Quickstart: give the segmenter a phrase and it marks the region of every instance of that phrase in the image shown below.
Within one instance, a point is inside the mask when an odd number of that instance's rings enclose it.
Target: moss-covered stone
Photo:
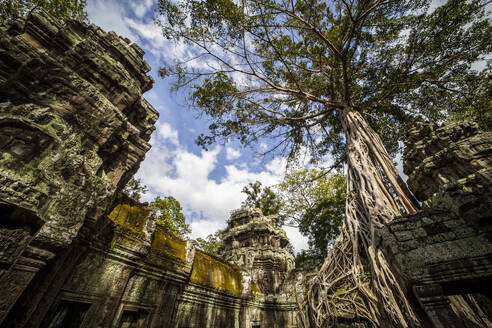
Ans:
[[[72,20],[60,23],[42,11],[35,10],[27,17],[0,27],[0,212],[11,219],[0,222],[1,235],[15,237],[11,234],[22,229],[25,239],[16,237],[23,246],[14,252],[9,245],[8,250],[15,258],[10,263],[24,263],[18,270],[0,262],[0,268],[7,268],[10,276],[6,278],[0,271],[0,286],[2,290],[9,290],[0,305],[0,322],[40,267],[72,244],[82,230],[95,230],[108,223],[106,215],[109,211],[115,194],[134,175],[150,146],[148,142],[158,116],[157,112],[141,95],[152,87],[153,79],[146,73],[151,69],[143,60],[143,52],[113,33],[106,33],[95,26]],[[125,231],[134,230],[122,240],[130,246],[130,238],[140,241],[145,240],[145,229],[136,222],[121,222],[117,226]],[[124,220],[134,220],[132,214]]]
[[[190,280],[193,282],[215,289],[238,296],[241,296],[243,287],[242,284],[242,276],[240,268],[236,267],[200,250],[196,250],[195,257],[193,263],[193,267]]]
[[[144,235],[144,229],[147,224],[148,219],[150,214],[152,210],[148,208],[138,206],[134,206],[127,204],[118,204],[108,216],[108,218],[116,224],[121,226],[135,233]]]
[[[166,230],[158,225],[153,235],[152,244],[152,248],[157,251],[161,252],[169,256],[177,258],[183,261],[186,261],[187,242],[183,240],[169,231]]]
[[[284,231],[279,225],[276,216],[263,216],[260,209],[240,209],[233,212],[227,228],[224,234],[224,248],[223,257],[229,261],[235,263],[251,275],[252,281],[262,294],[281,295],[285,286],[294,283],[287,279],[289,272],[294,269],[294,258],[288,251],[289,242]]]
[[[385,250],[393,269],[409,292],[413,293],[433,326],[437,327],[466,326],[488,326],[487,316],[475,314],[490,310],[490,302],[482,293],[492,277],[492,240],[491,236],[492,204],[492,133],[479,131],[476,124],[468,122],[457,122],[439,127],[434,124],[417,124],[411,131],[406,143],[404,159],[404,170],[409,175],[408,184],[419,200],[423,201],[423,210],[419,212],[396,219],[378,232],[381,236],[381,249]],[[464,295],[469,297],[473,305],[470,309],[466,302],[449,306],[450,302]],[[449,297],[453,293],[461,296]]]

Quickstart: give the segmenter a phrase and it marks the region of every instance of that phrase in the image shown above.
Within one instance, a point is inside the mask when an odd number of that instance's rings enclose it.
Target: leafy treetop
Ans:
[[[43,9],[55,17],[64,21],[70,18],[85,21],[87,20],[87,14],[85,10],[87,4],[85,0],[3,0],[0,6],[0,23],[4,22],[25,16],[35,9]]]
[[[281,199],[271,188],[267,186],[262,188],[261,182],[255,181],[254,183],[250,183],[242,189],[242,193],[246,194],[247,196],[246,200],[242,203],[242,207],[247,208],[259,208],[265,216],[276,214],[278,214],[283,204]]]
[[[182,212],[182,208],[179,202],[174,197],[170,196],[165,197],[161,199],[160,196],[157,196],[154,201],[150,203],[150,207],[158,211],[159,214],[156,223],[162,226],[171,231],[180,235],[185,235],[191,232],[191,228],[186,222],[185,217]]]
[[[209,234],[205,239],[201,238],[197,238],[194,242],[196,247],[208,253],[218,256],[222,250],[223,248],[223,243],[222,234],[225,232],[222,230],[218,230],[213,234]]]
[[[340,160],[346,152],[340,119],[341,112],[347,108],[360,112],[382,138],[389,152],[395,151],[402,134],[415,119],[445,120],[450,110],[457,112],[465,110],[471,118],[481,113],[489,83],[484,77],[490,75],[490,66],[482,74],[472,69],[471,65],[492,51],[490,22],[485,15],[486,0],[451,0],[434,10],[430,10],[431,0],[193,0],[181,1],[159,0],[160,25],[166,38],[193,46],[196,50],[194,59],[205,65],[188,65],[189,59],[163,67],[160,71],[161,76],[174,76],[176,88],[187,87],[194,105],[200,108],[211,118],[210,133],[199,137],[197,142],[203,146],[235,136],[245,144],[256,142],[260,137],[269,136],[279,142],[272,149],[287,151],[292,159],[305,148],[311,149],[314,160],[330,153]]]
[[[309,250],[309,254],[314,257],[321,259],[325,257],[330,247],[340,232],[341,227],[345,217],[346,185],[346,179],[344,175],[340,174],[335,174],[329,175],[315,169],[305,169],[297,171],[293,171],[286,175],[283,182],[279,186],[279,190],[282,192],[284,205],[281,210],[282,216],[291,219],[289,223],[298,226],[299,230],[303,235],[308,237]]]

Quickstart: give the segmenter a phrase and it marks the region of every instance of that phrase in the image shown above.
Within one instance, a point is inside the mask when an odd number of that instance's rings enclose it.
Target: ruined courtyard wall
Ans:
[[[71,20],[61,24],[42,11],[35,11],[27,17],[0,27],[0,292],[0,326],[8,327],[124,327],[130,324],[142,327],[250,327],[254,323],[261,322],[261,327],[293,327],[295,304],[274,299],[265,300],[257,294],[240,268],[194,248],[189,241],[185,241],[156,225],[149,209],[133,204],[120,204],[109,213],[116,194],[133,176],[150,147],[149,140],[159,113],[141,96],[153,83],[143,52],[137,45],[95,26]]]
[[[422,309],[425,313],[421,323],[430,327],[479,327],[492,326],[492,291],[489,286],[492,278],[492,132],[479,131],[476,124],[469,122],[456,122],[442,126],[426,123],[417,124],[410,132],[406,142],[406,148],[404,156],[404,168],[410,188],[422,203],[422,210],[414,214],[395,219],[386,227],[380,231],[382,248],[392,260],[393,270],[397,272],[409,295],[415,297],[417,310]]]
[[[249,328],[254,326],[279,328],[286,327],[295,327],[295,304],[291,302],[278,302],[273,297],[268,299],[252,290],[245,273],[237,266],[194,248],[191,241],[181,239],[156,224],[148,208],[121,203],[108,216],[109,223],[95,236],[87,235],[84,240],[74,245],[72,254],[83,253],[73,262],[62,260],[72,268],[59,272],[56,280],[51,279],[47,294],[30,319],[24,320],[26,312],[7,318],[5,327],[46,327],[56,322],[61,328],[65,322],[59,319],[69,304],[86,304],[85,313],[72,313],[71,320],[80,320],[80,327],[123,327],[130,319],[142,322],[142,327],[200,327]]]
[[[49,262],[53,276],[75,258],[69,250],[83,229],[93,229],[108,210],[116,192],[133,176],[150,147],[149,140],[158,116],[157,111],[142,98],[142,93],[150,89],[154,81],[146,73],[151,69],[143,60],[143,51],[136,45],[126,41],[112,33],[105,33],[96,26],[70,20],[63,24],[42,12],[33,12],[27,17],[0,27],[0,288],[3,292],[0,302],[0,324],[39,270]],[[33,297],[32,302],[44,302],[38,297]],[[48,288],[42,282],[38,281],[40,288]]]

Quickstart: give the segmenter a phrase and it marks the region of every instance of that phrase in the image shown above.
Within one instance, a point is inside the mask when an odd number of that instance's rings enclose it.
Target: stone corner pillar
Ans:
[[[451,307],[449,298],[444,295],[441,285],[437,284],[428,284],[426,285],[414,285],[412,289],[415,296],[417,297],[418,301],[435,328],[465,328],[461,320],[455,313]]]

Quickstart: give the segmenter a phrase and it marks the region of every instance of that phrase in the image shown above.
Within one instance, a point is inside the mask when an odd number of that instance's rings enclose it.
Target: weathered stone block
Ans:
[[[400,241],[406,241],[414,238],[414,237],[411,231],[405,230],[401,231],[397,231],[393,233],[395,234],[397,240]]]
[[[418,228],[414,230],[412,232],[415,237],[416,238],[418,239],[427,237],[427,233],[425,229],[423,228]]]

